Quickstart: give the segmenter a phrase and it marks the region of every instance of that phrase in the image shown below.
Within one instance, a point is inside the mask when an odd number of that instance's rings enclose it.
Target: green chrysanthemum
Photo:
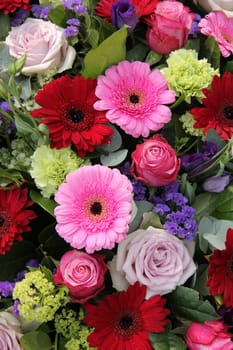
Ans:
[[[39,270],[35,270],[27,273],[22,281],[16,283],[15,287],[13,291],[13,299],[19,300],[19,304],[18,307],[20,315],[24,318],[29,321],[45,322],[53,320],[56,312],[68,298],[67,295],[67,291],[66,287],[64,287],[57,289],[54,284],[47,279],[44,273]]]
[[[200,129],[194,128],[194,125],[195,121],[193,115],[188,112],[187,112],[180,117],[180,121],[182,122],[183,126],[183,128],[187,134],[189,134],[193,136],[199,136],[203,138],[203,129]]]
[[[32,160],[30,174],[34,179],[37,187],[40,189],[43,196],[48,198],[55,194],[58,188],[65,180],[66,175],[84,165],[88,165],[91,163],[89,161],[79,157],[76,153],[69,148],[55,149],[51,149],[50,146],[44,145],[38,147],[34,153],[31,158]]]
[[[204,88],[208,88],[211,84],[214,75],[219,75],[219,71],[212,68],[206,59],[199,59],[196,50],[180,49],[175,51],[171,52],[167,60],[168,67],[162,69],[161,71],[165,76],[168,82],[169,88],[175,91],[177,96],[182,96],[187,103],[191,103],[191,97],[195,97],[199,99],[204,97],[202,90]]]

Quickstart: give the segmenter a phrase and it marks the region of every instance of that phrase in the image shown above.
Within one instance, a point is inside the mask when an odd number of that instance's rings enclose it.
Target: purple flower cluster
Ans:
[[[132,184],[133,185],[134,199],[136,201],[146,200],[146,195],[147,189],[146,187],[141,181],[134,179],[130,172],[131,166],[130,162],[125,162],[123,166],[120,169],[121,173],[128,177]]]
[[[191,30],[190,28],[189,34],[193,36],[195,39],[197,36],[199,32],[200,34],[200,27],[198,25],[200,21],[203,18],[197,13],[195,13],[195,16],[193,20]]]
[[[31,10],[34,17],[36,18],[43,19],[47,19],[49,14],[49,11],[54,7],[52,6],[42,6],[34,4],[34,5],[31,6]]]
[[[184,239],[185,238],[190,241],[194,240],[196,232],[198,227],[197,223],[194,218],[195,216],[195,211],[192,207],[187,204],[188,200],[183,194],[179,192],[179,185],[176,181],[163,187],[160,195],[154,195],[151,199],[151,201],[154,205],[154,211],[159,215],[165,229],[170,233],[176,235],[180,238]]]
[[[77,35],[79,31],[80,21],[76,18],[72,18],[70,19],[66,22],[68,26],[65,28],[64,33],[66,37],[76,36]]]
[[[12,282],[8,281],[0,281],[0,296],[3,297],[9,297],[11,296],[16,282],[18,282],[22,280],[28,271],[27,269],[24,269],[17,274],[15,278]],[[38,267],[38,263],[36,260],[32,259],[28,261],[25,266],[28,267]]]
[[[18,26],[24,23],[24,22],[28,16],[29,12],[23,9],[19,9],[10,17],[11,25],[12,26]]]
[[[78,15],[82,14],[83,13],[88,13],[88,12],[87,8],[83,5],[83,0],[62,0],[62,4],[63,4],[66,10],[72,10]]]

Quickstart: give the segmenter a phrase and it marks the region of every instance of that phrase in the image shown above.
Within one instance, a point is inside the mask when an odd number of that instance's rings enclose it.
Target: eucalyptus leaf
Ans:
[[[23,349],[24,350],[51,350],[51,342],[49,336],[45,333],[41,331],[34,331],[24,334],[20,339],[20,343]]]
[[[38,192],[31,190],[30,193],[30,198],[36,203],[50,214],[53,216],[54,216],[54,210],[57,205],[55,201],[54,200],[42,197]]]
[[[222,149],[226,144],[226,142],[221,138],[219,136],[214,129],[209,129],[206,134],[206,140],[211,142],[213,143],[217,146],[218,150]]]
[[[150,341],[152,345],[153,349],[158,350],[186,350],[186,345],[184,341],[181,338],[174,334],[170,332],[165,332],[163,333],[151,333],[150,336]]]
[[[103,73],[105,69],[125,59],[126,53],[126,48],[127,28],[123,27],[115,32],[101,43],[98,47],[89,51],[84,58],[82,74],[85,78],[90,78],[96,79],[99,75]]]
[[[121,147],[122,143],[122,139],[121,135],[117,129],[112,125],[110,126],[114,131],[114,132],[110,137],[110,141],[108,144],[104,144],[104,145],[100,147],[96,146],[96,149],[101,152],[101,149],[102,151],[110,153],[116,151]]]
[[[103,165],[111,167],[116,166],[123,162],[127,156],[128,150],[126,149],[122,149],[115,152],[111,153],[108,155],[101,155],[100,160]]]
[[[167,299],[173,311],[178,317],[195,322],[203,322],[207,320],[215,320],[219,318],[219,316],[216,312],[213,306],[207,301],[201,301],[199,298],[199,293],[192,289],[182,286],[178,286],[175,291],[167,295]]]
[[[152,210],[153,206],[154,205],[150,202],[146,201],[135,201],[135,203],[137,207],[137,214],[134,219],[130,224],[129,231],[128,231],[129,233],[135,231],[139,226],[142,221],[143,215],[145,212],[149,212]]]

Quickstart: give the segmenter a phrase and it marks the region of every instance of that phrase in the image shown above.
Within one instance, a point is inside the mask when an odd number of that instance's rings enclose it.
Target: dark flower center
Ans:
[[[4,221],[5,221],[3,217],[0,216],[0,227],[2,227],[4,223]]]
[[[102,206],[100,202],[94,202],[91,206],[90,210],[93,215],[100,215],[102,211]]]
[[[123,316],[120,321],[119,324],[120,328],[124,330],[126,330],[130,328],[133,324],[133,320],[131,316],[125,315],[127,316]]]
[[[131,94],[133,95],[130,95],[129,99],[131,103],[135,104],[139,103],[139,96],[135,94]]]
[[[228,106],[224,108],[223,112],[225,117],[230,120],[233,120],[233,106]]]
[[[74,123],[76,124],[81,122],[83,121],[85,116],[82,110],[73,108],[71,109],[67,112],[67,116],[69,120],[70,120]]]

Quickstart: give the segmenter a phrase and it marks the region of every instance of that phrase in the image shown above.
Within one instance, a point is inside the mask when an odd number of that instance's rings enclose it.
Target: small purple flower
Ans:
[[[19,306],[20,302],[17,298],[14,302],[13,306],[13,310],[12,310],[14,315],[18,317],[19,315],[18,304]]]
[[[163,215],[168,213],[170,212],[170,208],[165,204],[164,204],[159,203],[155,205],[154,210],[157,214]]]
[[[138,21],[138,15],[136,14],[136,10],[134,5],[129,1],[131,0],[117,0],[119,1],[114,2],[111,8],[111,21],[113,25],[117,28],[120,28],[125,24],[129,26],[128,31],[131,32],[133,31]]]
[[[0,281],[0,296],[3,297],[10,297],[12,294],[15,284],[14,282],[2,281]]]
[[[146,186],[140,181],[135,179],[132,177],[130,172],[131,166],[130,161],[129,163],[128,161],[124,163],[120,169],[121,173],[128,177],[128,178],[131,182],[133,186],[134,198],[137,201],[146,200],[146,196],[147,190]]]
[[[72,19],[67,20],[67,22],[66,22],[68,25],[77,26],[77,27],[80,26],[80,22],[79,19],[75,18],[70,18]]]
[[[82,13],[88,13],[88,12],[87,8],[83,5],[83,0],[62,0],[62,4],[63,4],[66,10],[72,10],[78,15],[80,15]]]
[[[224,305],[222,305],[217,311],[220,316],[221,316],[223,323],[227,325],[227,326],[231,328],[229,329],[232,333],[233,329],[233,308],[231,307],[227,307]]]
[[[200,31],[200,29],[198,25],[200,21],[203,18],[197,13],[195,13],[195,16],[193,20],[191,30],[190,28],[189,34],[193,36],[195,39],[197,36],[197,35]]]
[[[172,201],[175,205],[180,207],[184,205],[188,202],[188,199],[180,193],[170,192],[172,193],[165,193],[164,197],[166,201]]]
[[[218,193],[224,191],[225,187],[230,183],[231,177],[230,175],[223,175],[225,174],[218,176],[212,176],[205,180],[203,184],[202,185],[203,189],[207,192],[213,192]]]
[[[31,8],[32,13],[35,18],[43,19],[47,19],[49,14],[49,11],[54,7],[52,6],[45,6],[45,7],[35,4],[36,5],[32,5]]]
[[[64,30],[65,37],[70,37],[75,36],[77,35],[79,31],[78,27],[74,26],[67,26]]]
[[[11,110],[10,106],[6,101],[2,101],[1,103],[0,101],[0,110],[4,111],[5,112],[10,112]]]
[[[24,22],[28,16],[29,12],[23,9],[18,9],[12,16],[10,19],[11,25],[11,26],[15,27],[13,26],[18,26],[24,23]]]

